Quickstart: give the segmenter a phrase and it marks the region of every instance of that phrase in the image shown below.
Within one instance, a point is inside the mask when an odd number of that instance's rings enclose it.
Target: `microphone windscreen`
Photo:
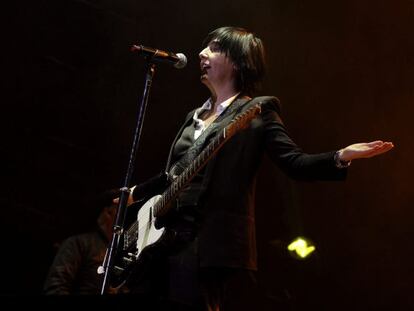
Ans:
[[[179,59],[180,60],[176,63],[174,65],[175,68],[180,69],[185,67],[187,63],[187,58],[184,54],[180,53],[177,53],[176,55]]]

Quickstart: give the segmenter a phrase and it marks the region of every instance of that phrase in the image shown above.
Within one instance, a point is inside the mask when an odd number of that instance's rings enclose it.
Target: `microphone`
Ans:
[[[147,57],[152,61],[163,62],[172,64],[175,68],[180,69],[186,66],[187,62],[187,59],[185,55],[181,53],[177,53],[177,54],[153,48],[140,45],[133,45],[130,50],[133,52],[137,52]]]

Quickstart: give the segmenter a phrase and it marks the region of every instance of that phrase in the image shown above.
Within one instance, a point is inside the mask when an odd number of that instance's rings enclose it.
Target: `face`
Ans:
[[[218,42],[213,40],[209,43],[207,47],[202,50],[199,55],[200,59],[201,79],[202,82],[211,89],[211,87],[214,91],[217,87],[226,83],[234,83],[235,79],[235,67],[233,63],[229,57],[227,57],[225,53],[221,51]]]

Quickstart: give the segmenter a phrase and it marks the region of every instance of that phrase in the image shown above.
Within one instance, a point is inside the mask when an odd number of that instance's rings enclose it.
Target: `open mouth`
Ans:
[[[201,63],[200,66],[201,75],[201,79],[206,79],[208,74],[208,70],[210,69],[210,66],[204,63]]]
[[[207,73],[207,70],[210,69],[210,66],[204,63],[202,63],[201,62],[200,67],[202,73]]]
[[[203,76],[208,74],[208,69],[209,71],[210,67],[206,65],[205,65],[201,67],[201,75]]]

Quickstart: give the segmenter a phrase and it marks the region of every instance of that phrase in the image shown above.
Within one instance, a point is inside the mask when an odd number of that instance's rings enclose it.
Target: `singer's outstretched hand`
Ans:
[[[350,145],[344,148],[339,151],[339,159],[342,161],[350,161],[355,159],[366,158],[370,158],[382,154],[391,150],[394,146],[392,142],[386,142],[379,140],[366,143],[358,143]]]

